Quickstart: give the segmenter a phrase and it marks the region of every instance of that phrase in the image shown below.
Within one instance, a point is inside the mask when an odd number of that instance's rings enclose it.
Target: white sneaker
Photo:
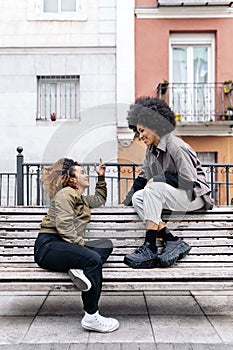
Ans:
[[[83,318],[81,322],[82,327],[87,330],[105,333],[112,332],[118,329],[120,323],[116,320],[117,319],[104,317],[99,314],[98,310],[95,314],[91,315],[85,312],[85,316]]]
[[[88,291],[91,287],[91,283],[87,277],[85,275],[83,271],[84,270],[78,269],[70,269],[68,272],[68,274],[70,277],[75,286],[81,291]]]

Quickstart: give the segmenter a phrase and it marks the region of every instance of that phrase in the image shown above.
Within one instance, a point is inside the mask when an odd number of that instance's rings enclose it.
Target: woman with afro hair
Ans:
[[[148,97],[139,97],[130,107],[127,118],[129,127],[134,130],[135,134],[147,147],[144,162],[139,176],[136,178],[130,191],[123,202],[124,205],[133,205],[140,218],[146,223],[146,231],[144,244],[133,252],[124,257],[124,263],[133,268],[141,268],[168,267],[174,264],[177,260],[181,259],[187,255],[191,248],[188,244],[181,239],[173,235],[166,226],[161,217],[163,209],[173,212],[175,211],[184,212],[197,210],[202,208],[209,209],[213,207],[210,197],[210,189],[206,181],[205,175],[200,163],[194,150],[180,138],[172,134],[176,125],[174,112],[170,108],[164,101],[158,98]],[[156,240],[163,240],[163,249],[161,255],[158,255],[158,249],[156,245]]]
[[[98,177],[94,195],[83,195],[84,190],[89,186],[89,179],[83,167],[79,163],[68,158],[62,158],[49,167],[44,168],[42,175],[42,183],[51,200],[47,215],[42,219],[41,228],[35,243],[34,250],[35,261],[41,268],[53,271],[62,272],[67,272],[76,287],[82,291],[82,298],[85,314],[81,322],[82,327],[86,329],[101,332],[111,332],[115,330],[120,326],[116,319],[104,317],[99,314],[99,308],[98,304],[101,292],[102,284],[102,267],[111,253],[113,248],[111,241],[107,239],[95,240],[86,242],[84,238],[86,226],[90,219],[90,208],[97,207],[105,204],[107,193],[105,178],[105,166],[100,158],[100,165],[95,167]]]

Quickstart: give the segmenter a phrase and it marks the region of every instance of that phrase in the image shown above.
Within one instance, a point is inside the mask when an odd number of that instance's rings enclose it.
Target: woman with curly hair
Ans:
[[[68,158],[62,158],[49,167],[44,168],[42,175],[42,183],[51,200],[47,215],[42,219],[40,231],[36,240],[34,250],[35,261],[41,268],[59,272],[67,272],[77,288],[82,291],[82,298],[85,314],[81,322],[82,327],[86,329],[101,332],[111,332],[115,330],[120,326],[116,319],[104,317],[99,314],[99,308],[98,304],[101,292],[102,284],[102,267],[111,253],[113,248],[111,240],[106,239],[96,240],[86,243],[84,238],[86,226],[90,219],[90,208],[98,207],[105,204],[107,196],[107,189],[105,179],[105,166],[100,158],[100,166],[94,166],[98,176],[94,195],[83,195],[84,190],[89,186],[88,176],[82,166],[77,162]]]
[[[147,147],[144,162],[138,178],[136,178],[130,191],[123,202],[126,206],[132,204],[140,217],[146,224],[146,234],[144,244],[132,253],[125,256],[124,263],[133,268],[152,268],[157,266],[164,267],[168,267],[174,264],[177,260],[181,259],[187,255],[191,248],[189,245],[180,238],[174,236],[167,228],[161,217],[163,209],[183,212],[197,210],[201,208],[211,209],[212,205],[210,197],[210,189],[206,181],[205,175],[195,151],[179,137],[175,136],[171,133],[175,128],[176,124],[175,119],[175,114],[165,102],[159,98],[145,97],[139,97],[130,107],[127,118],[128,120],[129,128],[133,129],[137,137],[144,142]],[[156,238],[164,240],[164,248],[161,255],[158,255],[158,250],[156,244]]]

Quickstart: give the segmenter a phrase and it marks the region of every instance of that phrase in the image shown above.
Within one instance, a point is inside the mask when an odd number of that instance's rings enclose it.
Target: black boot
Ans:
[[[168,267],[173,265],[176,261],[181,259],[185,257],[189,252],[191,248],[189,245],[180,238],[173,236],[171,232],[165,227],[166,228],[164,228],[158,232],[158,236],[161,237],[164,241],[164,245],[165,245],[164,249],[162,253],[158,258],[158,265],[161,267]]]
[[[157,259],[158,257],[156,243],[156,237],[157,231],[151,230],[146,231],[146,236],[144,244],[140,247],[136,249],[133,253],[129,254],[127,254],[124,258],[124,263],[129,266],[133,268],[153,268],[157,266]]]

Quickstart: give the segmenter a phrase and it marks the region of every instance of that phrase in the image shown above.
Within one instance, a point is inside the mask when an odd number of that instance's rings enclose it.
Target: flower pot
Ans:
[[[224,94],[227,94],[231,92],[233,87],[233,84],[231,80],[227,81],[226,80],[223,84],[223,88]]]
[[[160,90],[162,95],[165,94],[166,94],[168,88],[168,84],[167,83],[163,83],[161,84],[160,85]]]
[[[51,121],[56,121],[56,113],[51,113],[50,116]]]

